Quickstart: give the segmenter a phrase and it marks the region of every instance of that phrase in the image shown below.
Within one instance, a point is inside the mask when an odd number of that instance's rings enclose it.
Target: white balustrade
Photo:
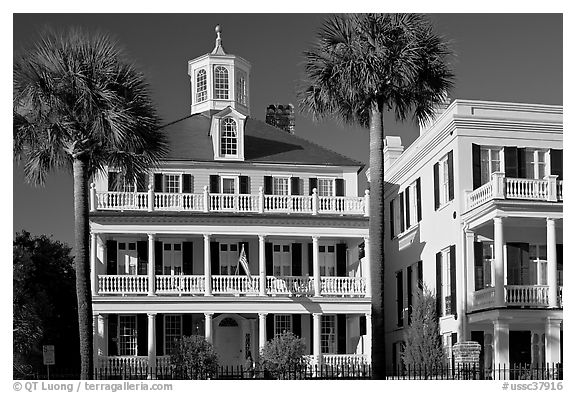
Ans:
[[[367,364],[367,356],[363,354],[323,354],[323,364],[334,367],[343,366],[359,366]]]
[[[96,193],[97,205],[97,209],[104,210],[146,210],[148,205],[148,194],[145,192],[117,192],[109,191],[107,192],[100,192]]]
[[[157,356],[156,359],[156,367],[161,368],[163,369],[171,366],[170,357],[169,355],[164,355],[166,356]]]
[[[148,356],[98,356],[97,367],[99,368],[118,369],[127,370],[131,370],[144,369],[148,367]]]
[[[279,277],[271,276],[267,276],[266,281],[266,287],[268,295],[287,295],[291,296],[296,295],[311,295],[314,293],[313,288],[313,278],[305,276],[283,276]]]
[[[146,294],[148,290],[148,276],[142,275],[98,275],[98,293],[103,294]]]
[[[474,292],[473,297],[473,304],[474,308],[487,308],[493,306],[495,303],[495,287],[488,287],[490,288],[485,288]]]
[[[506,304],[509,306],[548,306],[548,286],[538,285],[506,285],[505,288]]]
[[[251,281],[246,275],[212,275],[212,290],[213,294],[236,294],[234,295],[258,294],[259,288],[259,276],[253,276]]]
[[[156,294],[204,294],[205,279],[204,275],[158,275],[156,278]]]
[[[318,213],[342,214],[346,213],[351,214],[364,214],[365,210],[365,197],[320,196],[318,198]]]
[[[548,180],[529,179],[505,178],[506,187],[505,191],[507,199],[519,199],[542,200],[547,200],[548,196]]]
[[[321,278],[321,294],[331,296],[366,296],[366,281],[364,277],[329,277],[325,276]]]
[[[292,213],[312,213],[312,196],[277,195],[264,195],[264,211],[267,212]]]
[[[492,182],[488,182],[470,193],[468,196],[468,209],[471,209],[482,204],[487,201],[493,198]]]

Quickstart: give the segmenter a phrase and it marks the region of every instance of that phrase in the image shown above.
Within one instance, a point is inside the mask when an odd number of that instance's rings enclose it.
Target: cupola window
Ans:
[[[222,156],[234,156],[238,154],[237,145],[238,147],[237,133],[237,129],[236,122],[231,118],[225,118],[222,123],[220,143],[221,150],[220,151]]]
[[[221,66],[216,66],[214,71],[215,81],[214,87],[215,89],[215,99],[229,99],[229,90],[228,71],[225,67]]]
[[[196,79],[196,87],[197,85],[196,94],[196,102],[202,102],[206,100],[207,98],[207,75],[205,70],[203,69],[202,69],[198,71]]]
[[[247,103],[247,97],[246,78],[244,74],[243,73],[239,73],[238,78],[236,84],[236,99],[239,104],[246,105]]]

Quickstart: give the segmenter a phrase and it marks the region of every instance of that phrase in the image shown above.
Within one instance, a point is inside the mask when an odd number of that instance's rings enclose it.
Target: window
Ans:
[[[417,183],[413,182],[407,189],[406,198],[406,206],[408,206],[407,216],[407,229],[412,226],[419,222],[418,212],[419,210],[419,203],[420,201],[418,197]]]
[[[227,194],[235,194],[237,186],[236,188],[237,177],[227,176],[222,176],[221,179],[222,185],[221,190],[222,188],[222,193]]]
[[[494,246],[492,242],[483,242],[483,279],[482,286],[485,288],[493,286],[492,278],[493,274],[492,273],[492,269],[494,261]]]
[[[490,181],[492,173],[497,172],[503,171],[502,163],[503,161],[503,148],[487,147],[481,147],[480,152],[481,179],[481,184],[485,184]]]
[[[133,356],[137,355],[137,323],[135,315],[119,315],[118,331],[119,347],[119,356]]]
[[[238,146],[236,122],[231,118],[225,118],[222,122],[220,144],[220,151],[222,156],[234,156],[238,154],[237,150]]]
[[[292,315],[288,314],[275,314],[274,317],[274,331],[275,336],[277,336],[285,332],[292,332]]]
[[[196,78],[196,102],[202,102],[206,100],[207,98],[207,75],[205,70],[203,69],[202,69],[198,71]]]
[[[164,177],[165,184],[165,188],[164,189],[166,193],[179,193],[180,191],[180,175],[178,174],[165,174]]]
[[[163,269],[164,275],[178,275],[182,274],[182,243],[168,243],[164,242],[163,245]]]
[[[442,305],[442,314],[444,316],[453,314],[455,310],[455,304],[453,304],[451,297],[451,285],[450,248],[441,251],[441,259],[442,267],[441,265],[442,283],[441,295]]]
[[[247,90],[246,77],[244,73],[239,71],[237,71],[236,92],[236,101],[242,105],[246,105],[247,103]]]
[[[169,354],[175,349],[177,341],[182,337],[182,315],[171,315],[169,314],[164,316],[165,318],[164,322],[165,352],[167,354]]]
[[[122,275],[133,275],[137,274],[137,263],[138,261],[136,247],[136,242],[118,242],[117,267],[117,274]]]
[[[273,190],[272,188],[273,195],[289,195],[289,177],[273,177]]]
[[[393,232],[394,236],[396,236],[402,232],[403,230],[401,227],[402,222],[401,215],[400,203],[400,199],[401,198],[397,197],[393,200],[392,206],[393,210],[393,218],[394,222],[393,227],[394,231]]]
[[[228,71],[225,67],[221,66],[216,66],[214,73],[215,79],[214,77],[215,97],[217,99],[229,99],[229,88],[228,75]]]
[[[292,262],[290,249],[290,245],[286,244],[273,244],[273,272],[274,276],[291,276],[291,268]]]
[[[440,204],[442,205],[449,201],[449,176],[448,161],[447,156],[440,160],[439,165],[439,176],[440,184],[439,182],[440,190]]]
[[[530,283],[533,285],[547,285],[548,282],[547,277],[547,254],[546,245],[538,245],[530,244],[529,249],[530,268],[529,269]]]
[[[527,178],[532,179],[543,179],[547,175],[546,166],[546,159],[547,153],[545,150],[531,149],[526,149],[526,172]]]
[[[319,245],[319,254],[320,276],[336,276],[336,258],[335,245]]]
[[[337,352],[336,347],[336,315],[321,315],[321,353],[326,354],[333,354]]]
[[[334,191],[334,179],[326,178],[318,178],[318,196],[334,196],[335,192]]]
[[[220,252],[219,254],[220,270],[219,274],[224,275],[232,275],[236,273],[236,269],[238,265],[239,253],[238,243],[220,243]]]
[[[435,208],[436,210],[454,198],[454,185],[453,162],[453,152],[451,151],[439,160],[433,167],[434,183],[434,196]]]

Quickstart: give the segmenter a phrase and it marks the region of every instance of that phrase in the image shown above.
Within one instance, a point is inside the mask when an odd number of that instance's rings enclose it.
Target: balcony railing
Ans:
[[[100,368],[130,370],[137,370],[146,369],[149,365],[148,356],[98,356],[95,367]],[[156,356],[156,367],[162,367],[170,365],[170,356]]]
[[[323,354],[323,364],[336,367],[339,366],[358,366],[368,364],[367,356],[363,354]]]
[[[105,295],[143,295],[148,294],[148,275],[98,275],[98,294]],[[205,275],[157,275],[155,279],[155,294],[162,295],[203,295],[205,291]],[[310,296],[314,294],[314,278],[309,276],[266,276],[266,294],[273,296]],[[260,283],[260,276],[253,276],[251,280],[246,275],[212,275],[211,280],[212,295],[259,295]],[[366,279],[362,277],[330,277],[324,276],[320,278],[321,286],[320,295],[330,297],[361,297],[366,296]]]
[[[93,183],[90,192],[91,211],[107,210],[132,211],[181,211],[204,212],[222,212],[271,214],[275,213],[296,214],[308,214],[312,215],[323,214],[350,215],[360,215],[369,216],[369,191],[362,197],[348,196],[319,196],[314,188],[313,194],[308,196],[294,195],[265,195],[261,188],[258,194],[237,194],[209,193],[206,186],[204,192],[195,194],[181,193],[156,193],[151,189],[147,192],[121,192],[111,191],[97,192]]]
[[[472,191],[467,194],[467,209],[470,210],[490,200],[497,199],[513,199],[556,202],[563,201],[563,181],[558,181],[555,175],[548,176],[544,179],[529,179],[511,178],[505,177],[503,172],[496,172],[492,174],[491,181]]]
[[[549,307],[550,303],[549,298],[549,287],[546,285],[504,285],[504,306],[527,307]],[[475,310],[492,308],[496,306],[495,287],[488,287],[474,292],[472,308]],[[559,285],[557,294],[558,306],[562,309],[562,287]]]

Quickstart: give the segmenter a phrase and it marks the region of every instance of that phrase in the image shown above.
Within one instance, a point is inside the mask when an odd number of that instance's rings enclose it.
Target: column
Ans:
[[[213,313],[204,313],[205,317],[205,337],[206,341],[212,344],[213,342],[213,336],[212,321]]]
[[[547,230],[547,275],[549,307],[554,308],[558,307],[557,286],[557,266],[556,243],[556,231],[555,220],[550,218],[546,218]]]
[[[148,318],[148,366],[152,368],[152,373],[156,372],[155,371],[156,363],[156,313],[147,313]]]
[[[366,282],[366,296],[371,297],[372,292],[371,271],[370,247],[370,240],[367,235],[364,239],[364,255],[365,253],[364,259],[365,259],[363,275],[364,275]]]
[[[547,317],[545,327],[545,361],[550,364],[554,363],[558,363],[561,361],[560,352],[560,339],[561,323],[561,319],[556,319]]]
[[[258,313],[259,323],[259,350],[263,349],[265,345],[267,340],[266,333],[266,321],[267,313]]]
[[[211,267],[210,244],[210,234],[204,234],[204,264],[205,286],[205,291],[204,296],[212,296],[212,280]]]
[[[259,271],[260,283],[259,296],[266,296],[267,293],[266,288],[266,277],[265,254],[265,235],[258,235],[259,243]]]
[[[456,310],[458,317],[456,321],[457,323],[457,338],[458,342],[464,342],[468,340],[466,307],[467,301],[467,289],[468,271],[470,270],[470,266],[474,267],[474,259],[468,259],[470,254],[467,242],[464,247],[461,248],[461,258],[456,257],[456,287],[457,299]],[[464,235],[464,242],[468,240]]]
[[[148,233],[148,296],[156,296],[155,267],[155,234],[151,233]]]
[[[371,365],[372,351],[372,324],[371,313],[367,313],[365,314],[366,320],[366,325],[365,346],[365,352],[367,359],[367,363]]]
[[[92,335],[93,333],[93,358],[94,368],[98,369],[99,362],[98,361],[99,355],[98,357],[99,350],[101,343],[98,333],[99,329],[98,322],[99,317],[99,313],[93,313],[92,318],[93,330]]]
[[[494,329],[494,339],[493,348],[494,352],[493,355],[495,365],[496,377],[502,379],[507,379],[503,372],[503,370],[498,376],[498,370],[509,369],[509,323],[505,321],[497,319],[498,320],[493,321]]]
[[[466,292],[465,296],[468,307],[473,306],[473,301],[475,289],[475,263],[474,265],[475,257],[474,248],[475,234],[472,230],[465,229],[466,265]]]
[[[505,303],[504,278],[504,254],[503,225],[503,221],[501,217],[496,217],[493,219],[494,223],[494,261],[495,269],[494,267],[495,303],[496,307],[504,307]]]
[[[321,319],[322,313],[313,313],[313,332],[312,330],[313,338],[313,360],[320,366],[322,362],[321,345]]]
[[[97,333],[98,347],[98,351],[97,355],[102,356],[108,356],[107,345],[108,337],[107,333],[108,327],[108,314],[98,314],[97,319]]]
[[[317,297],[321,296],[321,279],[320,275],[319,256],[319,252],[318,237],[312,237],[313,245],[313,267],[314,289],[314,296]]]
[[[91,288],[92,296],[98,296],[98,277],[97,254],[97,237],[96,233],[91,233],[90,255],[91,275]]]

